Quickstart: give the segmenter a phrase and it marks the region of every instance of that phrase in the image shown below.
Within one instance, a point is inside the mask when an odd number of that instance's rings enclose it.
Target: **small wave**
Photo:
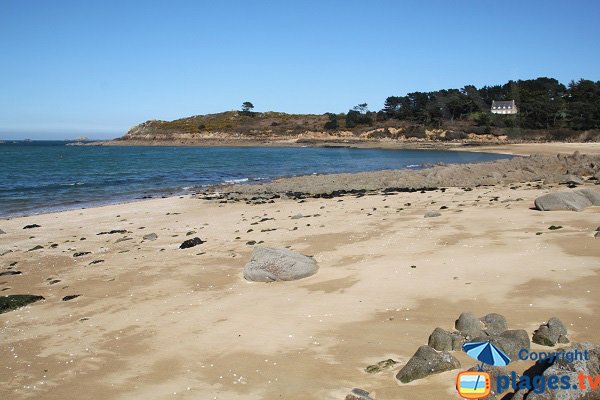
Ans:
[[[409,164],[411,165],[407,165],[406,168],[414,168],[422,166],[419,164]]]
[[[237,179],[225,180],[224,183],[227,184],[233,184],[247,182],[249,181],[249,178],[240,178],[242,179]]]
[[[61,183],[60,186],[77,186],[84,185],[84,183],[80,182],[73,182],[71,183]]]

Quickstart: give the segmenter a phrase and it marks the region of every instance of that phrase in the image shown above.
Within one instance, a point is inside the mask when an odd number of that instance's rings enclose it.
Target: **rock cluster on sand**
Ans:
[[[513,359],[518,356],[518,351],[523,348],[530,349],[530,343],[528,333],[524,330],[509,330],[507,322],[504,316],[494,313],[490,313],[478,319],[473,313],[466,312],[461,314],[455,322],[455,332],[449,332],[439,327],[435,329],[429,338],[429,346],[440,351],[458,351],[462,349],[462,344],[469,341],[489,341],[501,348],[506,354]]]
[[[420,347],[417,352],[401,370],[397,375],[397,379],[404,383],[417,379],[423,378],[432,374],[451,370],[460,367],[460,363],[448,351],[462,351],[462,347],[465,342],[484,342],[488,341],[496,345],[512,359],[516,359],[520,350],[530,348],[529,334],[524,330],[510,330],[505,317],[499,314],[491,313],[479,318],[469,312],[463,312],[455,322],[455,331],[451,332],[437,326],[429,337],[428,345]]]
[[[541,393],[526,389],[518,389],[510,399],[515,400],[585,400],[600,399],[600,386],[598,384],[593,390],[588,380],[584,381],[585,387],[581,387],[579,379],[580,374],[587,376],[591,376],[593,380],[600,375],[600,345],[588,343],[578,343],[560,350],[570,353],[577,351],[581,354],[587,352],[589,360],[584,360],[578,359],[571,362],[562,358],[558,358],[549,366],[545,361],[538,361],[532,370],[543,371],[543,375],[547,383],[550,377],[555,376],[563,377],[568,375],[571,385],[578,384],[577,391],[571,387],[565,388],[552,389],[546,386]]]
[[[534,333],[532,340],[534,343],[546,346],[554,346],[559,343],[562,344],[569,343],[567,336],[567,330],[563,323],[559,319],[555,318],[550,318],[547,323],[541,325]]]
[[[538,210],[545,211],[567,210],[576,211],[580,211],[588,207],[595,206],[600,206],[600,191],[589,188],[580,189],[566,192],[551,193],[538,197],[535,201],[535,206]]]
[[[424,378],[430,375],[452,370],[460,367],[460,362],[448,352],[439,352],[426,345],[422,345],[404,367],[397,373],[396,378],[403,383],[408,383],[414,380]]]
[[[250,262],[246,264],[243,273],[245,279],[251,281],[264,282],[296,280],[310,276],[317,272],[317,265],[314,259],[290,250],[264,247],[256,247],[253,251]]]

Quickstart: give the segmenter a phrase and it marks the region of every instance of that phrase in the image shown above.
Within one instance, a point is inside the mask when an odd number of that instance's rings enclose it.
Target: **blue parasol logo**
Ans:
[[[475,342],[465,343],[463,346],[463,350],[470,356],[483,363],[479,368],[481,370],[484,364],[495,366],[506,366],[510,363],[511,359],[501,350],[489,341],[484,342]]]

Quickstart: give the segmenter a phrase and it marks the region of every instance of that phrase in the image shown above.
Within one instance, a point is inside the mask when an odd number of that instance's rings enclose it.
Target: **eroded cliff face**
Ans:
[[[172,127],[163,121],[147,121],[130,129],[120,140],[124,141],[175,142],[230,141],[250,141],[254,140],[261,141],[321,142],[376,141],[408,141],[412,142],[445,141],[506,142],[507,136],[497,136],[489,134],[479,134],[443,129],[427,129],[420,127],[399,128],[391,127],[384,127],[371,129],[349,130],[305,130],[278,128],[240,130],[230,129],[226,130],[188,129],[184,127]]]

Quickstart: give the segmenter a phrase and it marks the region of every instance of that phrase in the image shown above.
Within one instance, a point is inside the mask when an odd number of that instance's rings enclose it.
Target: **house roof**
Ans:
[[[506,108],[510,109],[514,107],[515,106],[514,101],[515,100],[512,100],[508,101],[493,101],[492,104],[492,108]]]

